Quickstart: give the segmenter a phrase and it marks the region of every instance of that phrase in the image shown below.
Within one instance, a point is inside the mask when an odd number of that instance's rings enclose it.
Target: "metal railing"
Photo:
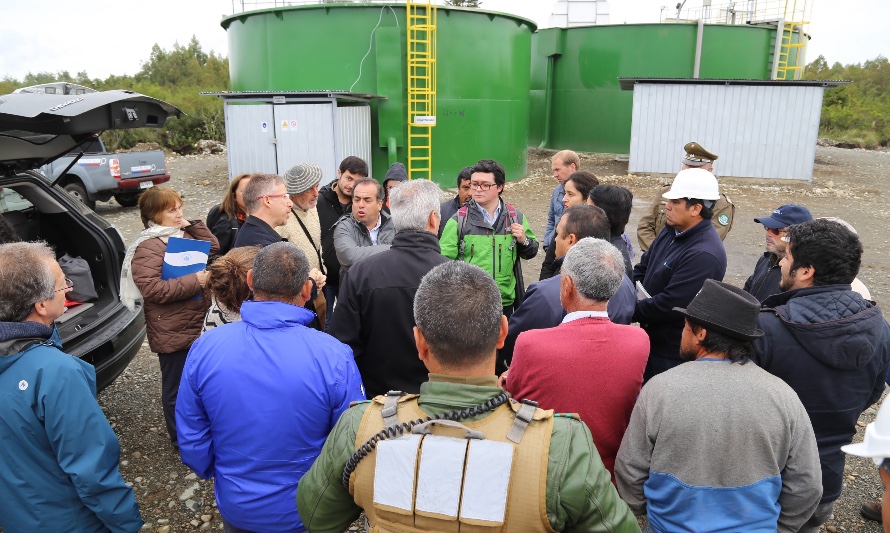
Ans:
[[[702,20],[706,23],[717,24],[736,24],[740,25],[779,21],[809,21],[813,2],[786,0],[740,0],[718,3],[713,3],[707,0],[701,0],[700,5],[686,6],[684,1],[681,8],[662,7],[660,18],[660,22],[682,22]]]
[[[247,0],[232,0],[232,14],[237,14],[242,12],[283,7],[341,3],[351,4],[406,4],[405,0],[264,0],[257,0],[253,1]],[[444,5],[444,0],[431,0],[432,4]]]

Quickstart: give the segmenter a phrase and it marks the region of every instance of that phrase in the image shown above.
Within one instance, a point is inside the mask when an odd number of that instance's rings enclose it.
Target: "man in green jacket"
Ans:
[[[464,500],[462,495],[473,494],[481,484],[504,481],[503,499],[486,498],[484,524],[500,524],[508,531],[584,531],[639,532],[638,525],[626,504],[621,501],[594,446],[587,426],[573,415],[558,415],[536,408],[533,402],[516,403],[495,384],[495,354],[507,334],[507,319],[501,314],[501,292],[488,274],[477,267],[463,262],[450,262],[435,267],[422,281],[414,300],[415,336],[419,356],[430,372],[430,380],[421,385],[420,396],[391,394],[355,405],[345,412],[328,438],[318,459],[300,482],[297,493],[298,510],[308,532],[342,533],[363,509],[370,526],[403,531],[429,531],[446,529],[442,522],[473,520],[468,508],[479,500]],[[419,436],[420,421],[431,419],[464,425],[463,430],[482,433],[485,439],[469,441],[466,472],[450,482],[447,475],[432,478],[433,491],[427,491],[425,467],[434,470],[448,463],[465,464],[462,458],[442,455],[442,448],[426,447],[430,435]],[[488,461],[473,472],[474,445],[514,448],[513,466],[499,469]],[[433,515],[426,511],[423,495],[435,494]],[[455,494],[452,512],[441,501],[450,493]],[[462,433],[452,433],[445,440],[463,442]],[[407,469],[387,468],[385,464],[409,464]],[[390,428],[385,438],[380,437],[383,426]],[[417,441],[413,450],[402,447]]]
[[[538,252],[539,244],[526,218],[519,210],[500,199],[506,182],[504,168],[494,160],[480,160],[472,169],[470,184],[472,197],[466,208],[462,208],[446,223],[440,239],[441,253],[448,258],[465,261],[478,266],[490,274],[498,284],[502,297],[503,312],[508,318],[520,303],[525,292],[519,259],[533,259]]]

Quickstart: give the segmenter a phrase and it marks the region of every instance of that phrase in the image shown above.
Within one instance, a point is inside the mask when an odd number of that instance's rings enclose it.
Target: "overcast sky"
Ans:
[[[140,68],[140,62],[148,59],[153,43],[169,50],[175,42],[186,44],[194,34],[205,50],[227,55],[226,34],[218,23],[223,16],[241,10],[241,0],[155,0],[137,3],[130,0],[93,0],[79,3],[57,0],[39,0],[23,1],[3,0],[0,14],[0,78],[7,76],[20,79],[29,72],[68,70],[72,74],[85,70],[91,78],[104,78],[111,74],[135,74]],[[829,62],[854,63],[890,54],[890,35],[886,28],[886,21],[890,20],[890,3],[885,0],[858,0],[854,1],[808,0],[814,5],[810,29],[812,37],[806,57],[811,60],[822,54]],[[662,5],[676,5],[676,0],[612,0],[609,4],[612,23],[658,22]],[[545,27],[553,5],[550,0],[483,0],[482,8],[524,16]],[[688,0],[687,7],[701,6],[701,0]]]

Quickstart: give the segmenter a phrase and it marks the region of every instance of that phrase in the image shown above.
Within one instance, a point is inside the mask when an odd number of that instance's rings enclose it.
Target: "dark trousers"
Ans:
[[[173,444],[178,447],[177,440],[175,413],[175,409],[179,386],[188,352],[188,349],[167,353],[158,353],[161,372],[162,394],[162,401],[163,411],[168,433]]]
[[[499,375],[506,371],[511,363],[511,360],[507,360],[505,355],[502,350],[498,349],[496,357],[496,375],[500,376]],[[511,316],[514,311],[514,306],[504,306],[502,309],[503,314],[509,320]]]
[[[337,285],[326,284],[323,289],[323,293],[327,302],[327,306],[325,328],[329,328],[335,304],[339,291],[339,286]]]

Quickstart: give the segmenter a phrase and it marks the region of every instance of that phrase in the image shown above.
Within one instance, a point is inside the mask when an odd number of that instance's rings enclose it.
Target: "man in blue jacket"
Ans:
[[[305,530],[296,509],[296,491],[299,480],[319,454],[330,430],[352,401],[365,400],[362,383],[350,349],[332,337],[307,327],[315,315],[303,307],[311,292],[308,261],[301,250],[289,242],[271,244],[259,252],[247,278],[256,298],[241,305],[242,321],[215,328],[198,339],[191,348],[182,377],[176,409],[178,439],[182,461],[204,479],[214,478],[215,497],[227,531],[299,532]]]
[[[117,438],[96,401],[95,370],[90,364],[64,353],[53,321],[64,313],[65,296],[72,288],[55,259],[55,254],[46,244],[21,242],[0,245],[0,420],[0,526],[7,533],[31,532],[94,533],[111,531],[115,533],[139,531],[143,524],[132,489],[126,485],[119,471],[120,448]]]
[[[700,168],[689,168],[678,173],[669,191],[662,195],[667,201],[665,206],[666,224],[634,269],[634,281],[642,284],[641,299],[637,302],[633,320],[640,323],[650,337],[650,355],[644,377],[646,381],[658,374],[683,363],[679,355],[681,334],[684,327],[683,317],[672,310],[676,307],[686,308],[708,279],[722,281],[727,267],[727,258],[723,244],[711,222],[714,207],[720,196],[717,181],[713,174]]]
[[[828,520],[842,488],[845,457],[840,447],[850,443],[856,431],[856,422],[863,411],[881,398],[890,361],[890,329],[877,304],[864,299],[849,286],[859,271],[863,249],[857,235],[837,222],[820,219],[789,226],[783,239],[787,245],[780,266],[782,275],[779,287],[783,291],[764,300],[758,323],[765,335],[754,341],[757,365],[785,381],[797,393],[811,419],[817,442],[822,470],[823,495],[814,515],[800,531],[815,532]]]

